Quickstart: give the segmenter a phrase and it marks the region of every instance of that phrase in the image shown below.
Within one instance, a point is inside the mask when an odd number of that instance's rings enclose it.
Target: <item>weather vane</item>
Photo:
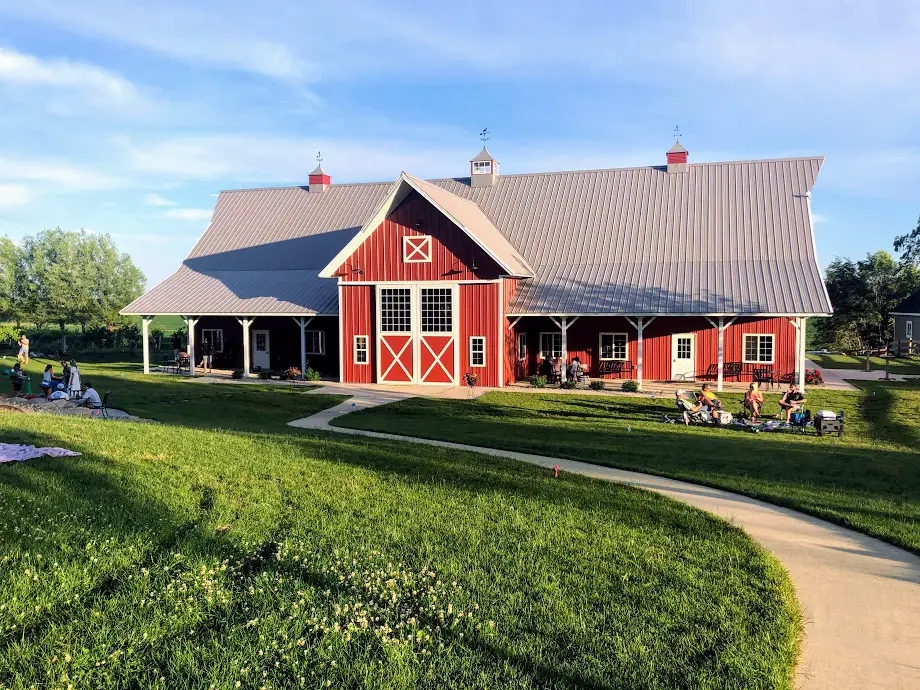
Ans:
[[[680,137],[681,133],[679,129],[679,126],[675,126],[674,129],[674,133],[675,141],[678,141]]]
[[[323,158],[322,160],[322,155],[320,151],[318,151],[317,154],[316,159],[319,165],[321,165]]]
[[[484,128],[480,133],[480,138],[483,143],[484,146],[486,144],[485,143],[490,137],[488,130],[488,128]]]

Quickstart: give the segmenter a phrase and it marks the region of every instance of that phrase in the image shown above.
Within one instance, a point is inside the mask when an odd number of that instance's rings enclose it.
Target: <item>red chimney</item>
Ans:
[[[667,171],[670,173],[684,173],[689,172],[688,159],[688,152],[678,141],[667,151]]]
[[[319,164],[309,175],[309,191],[312,193],[319,193],[325,191],[331,184],[331,179],[329,175],[328,176]]]

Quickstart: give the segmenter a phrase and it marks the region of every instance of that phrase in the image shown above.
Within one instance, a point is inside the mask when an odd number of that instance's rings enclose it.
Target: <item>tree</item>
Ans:
[[[920,265],[920,217],[918,217],[917,225],[913,230],[908,233],[896,237],[894,243],[894,250],[900,254],[901,261],[906,264],[916,266]]]
[[[17,317],[16,310],[16,297],[15,293],[16,281],[19,270],[20,251],[13,241],[3,236],[0,240],[0,319],[5,320],[15,319]]]
[[[854,350],[886,344],[890,337],[892,320],[889,314],[896,304],[920,288],[920,271],[916,266],[897,262],[886,250],[868,254],[865,259],[857,261],[837,258],[828,266],[825,280],[834,311],[833,317],[819,321],[817,327],[818,339],[821,344],[845,350]]]

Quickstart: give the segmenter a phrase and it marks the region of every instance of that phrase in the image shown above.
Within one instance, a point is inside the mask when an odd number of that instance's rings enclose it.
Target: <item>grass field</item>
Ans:
[[[782,568],[739,530],[701,512],[646,492],[576,477],[553,478],[539,468],[441,449],[289,429],[283,422],[339,400],[260,386],[221,386],[139,374],[129,365],[85,366],[83,377],[112,390],[116,405],[167,424],[141,424],[0,412],[0,434],[4,441],[71,447],[84,455],[0,466],[0,685],[6,688],[499,688],[790,688],[799,624],[793,592]]]
[[[770,434],[661,424],[661,416],[674,410],[672,399],[617,396],[581,396],[493,392],[477,399],[465,401],[411,399],[339,418],[338,425],[544,454],[653,473],[720,487],[800,510],[851,527],[920,553],[920,392],[920,388],[903,384],[867,384],[865,390],[854,392],[809,390],[808,408],[844,410],[846,422],[845,437],[804,437],[783,433]],[[778,412],[777,395],[769,395],[765,413]],[[737,410],[739,394],[725,394],[729,409]]]
[[[814,362],[819,368],[848,369],[863,370],[865,366],[865,357],[858,357],[840,354],[808,354],[808,358]],[[920,375],[920,358],[914,357],[888,359],[889,372],[894,374],[915,375]],[[883,372],[886,367],[886,360],[881,357],[870,357],[872,370]]]

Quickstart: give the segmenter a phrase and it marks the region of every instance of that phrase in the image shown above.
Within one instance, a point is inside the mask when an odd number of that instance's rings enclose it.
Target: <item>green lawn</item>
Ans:
[[[808,358],[821,368],[864,370],[865,366],[865,358],[839,354],[807,354]],[[888,359],[889,372],[895,374],[920,375],[920,358],[914,357]],[[884,372],[886,367],[886,359],[881,357],[870,357],[871,366],[873,371]]]
[[[282,422],[338,400],[254,386],[221,386],[139,374],[127,365],[86,366],[84,376],[111,390],[118,406],[168,423],[144,424],[0,412],[0,436],[4,441],[70,447],[85,454],[78,458],[40,459],[0,468],[0,688],[501,688],[790,688],[799,628],[797,609],[785,571],[741,531],[716,518],[651,493],[572,476],[555,479],[539,468],[450,450],[289,429]]]
[[[920,553],[920,388],[903,384],[868,384],[860,392],[808,391],[808,407],[815,410],[828,408],[845,411],[846,431],[844,437],[806,437],[783,433],[761,433],[661,424],[661,415],[674,410],[671,398],[565,395],[493,392],[472,401],[411,399],[339,418],[338,425],[544,454],[669,476],[732,490],[826,518]],[[729,409],[738,411],[740,394],[723,395]],[[765,413],[777,412],[776,394],[769,394]]]

